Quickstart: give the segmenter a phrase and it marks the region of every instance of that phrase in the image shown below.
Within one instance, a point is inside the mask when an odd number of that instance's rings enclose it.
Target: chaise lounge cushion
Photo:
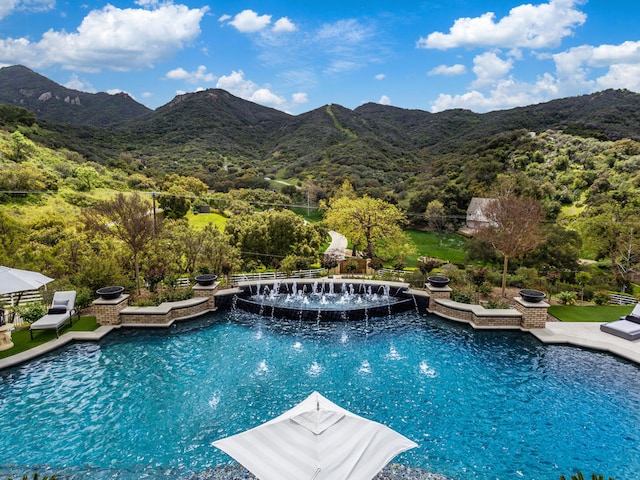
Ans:
[[[601,331],[632,341],[635,340],[640,339],[640,324],[626,320],[619,320],[613,322],[602,324],[600,327]]]

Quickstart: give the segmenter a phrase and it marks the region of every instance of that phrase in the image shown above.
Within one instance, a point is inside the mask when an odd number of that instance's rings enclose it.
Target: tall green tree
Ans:
[[[112,199],[104,201],[84,211],[84,221],[86,228],[95,232],[115,238],[122,242],[130,251],[134,265],[136,286],[139,295],[141,290],[140,268],[139,257],[143,250],[154,237],[154,222],[150,210],[151,206],[149,201],[137,193],[129,195],[119,193]]]
[[[294,255],[304,257],[316,257],[318,250],[324,239],[321,226],[305,222],[303,218],[288,210],[276,211],[272,210],[252,215],[237,215],[229,219],[225,227],[225,231],[231,238],[231,243],[240,250],[244,261],[251,259],[259,262],[266,266],[271,264],[273,258],[281,259],[289,255]]]
[[[347,195],[330,198],[328,209],[325,214],[325,221],[329,228],[339,232],[347,237],[356,248],[363,249],[367,258],[374,258],[376,254],[376,244],[386,238],[400,239],[404,235],[400,227],[406,222],[406,218],[396,206],[383,200],[367,196],[352,198]]]

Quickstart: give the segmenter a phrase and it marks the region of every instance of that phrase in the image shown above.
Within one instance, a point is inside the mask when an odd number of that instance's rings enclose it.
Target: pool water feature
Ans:
[[[307,323],[274,319],[240,312],[222,312],[179,324],[168,330],[122,330],[97,343],[76,343],[24,365],[0,372],[0,434],[5,448],[0,449],[0,475],[45,470],[95,479],[184,478],[232,460],[210,445],[213,441],[258,425],[282,413],[316,390],[344,408],[388,426],[417,442],[419,447],[397,457],[395,461],[463,480],[508,479],[558,479],[560,474],[596,472],[622,479],[635,477],[640,469],[640,368],[611,356],[566,346],[545,346],[523,332],[474,331],[465,325],[411,312],[367,322]]]
[[[253,313],[278,318],[311,321],[348,321],[387,316],[417,308],[415,299],[406,295],[408,288],[405,284],[371,283],[357,280],[349,281],[336,281],[332,280],[298,282],[294,281],[275,281],[264,285],[260,283],[248,284],[242,287],[243,293],[236,299],[235,307]]]

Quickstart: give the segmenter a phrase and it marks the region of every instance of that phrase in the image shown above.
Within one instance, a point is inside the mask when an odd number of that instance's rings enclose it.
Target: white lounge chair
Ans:
[[[79,317],[79,312],[75,309],[76,291],[58,291],[54,293],[51,307],[46,315],[31,324],[30,329],[31,340],[33,337],[33,330],[56,330],[56,337],[59,337],[59,330],[68,320],[71,326],[73,314]]]
[[[640,339],[640,303],[638,303],[630,314],[620,318],[619,320],[603,324],[600,326],[600,330],[607,333],[632,341]]]

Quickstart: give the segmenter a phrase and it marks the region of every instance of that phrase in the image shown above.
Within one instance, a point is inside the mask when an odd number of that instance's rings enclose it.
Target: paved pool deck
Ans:
[[[539,329],[523,330],[532,334],[540,341],[545,344],[565,344],[610,353],[640,365],[640,341],[629,341],[601,331],[599,322],[547,322],[545,328]],[[98,341],[115,329],[122,328],[115,326],[102,326],[91,332],[82,332],[70,331],[51,341],[29,350],[0,360],[0,370],[21,364],[53,351],[74,341]]]
[[[601,322],[547,322],[544,329],[533,329],[529,332],[545,344],[567,344],[610,353],[640,365],[640,340],[634,341],[630,341],[602,331],[600,329]]]

